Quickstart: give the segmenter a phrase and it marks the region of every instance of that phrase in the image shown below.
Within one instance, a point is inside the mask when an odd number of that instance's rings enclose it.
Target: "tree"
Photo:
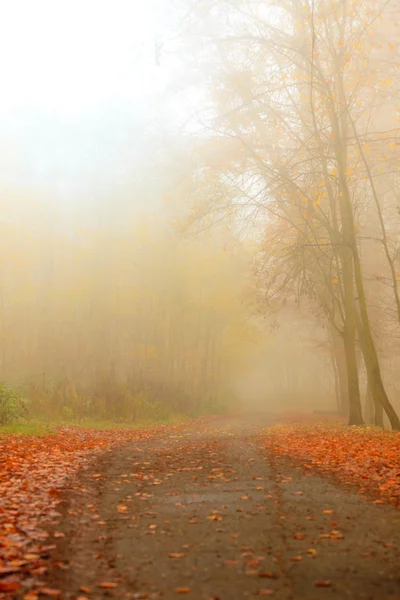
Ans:
[[[363,276],[361,211],[374,208],[379,217],[383,247],[387,246],[386,225],[372,167],[365,158],[373,139],[395,139],[394,131],[376,131],[367,113],[392,85],[397,74],[395,61],[390,59],[391,41],[382,49],[377,23],[383,10],[392,18],[399,17],[399,6],[391,2],[347,0],[339,2],[286,1],[270,3],[267,11],[265,2],[217,3],[198,2],[203,14],[205,6],[209,7],[208,20],[199,20],[193,8],[190,32],[196,31],[203,44],[202,49],[214,111],[204,124],[214,137],[215,143],[228,148],[221,160],[202,169],[203,201],[195,204],[196,217],[227,214],[269,222],[271,217],[288,222],[297,233],[294,250],[299,248],[299,235],[302,244],[313,248],[314,260],[321,265],[321,277],[331,288],[333,279],[341,283],[333,297],[341,296],[343,307],[343,332],[351,412],[350,424],[362,424],[362,418],[356,352],[356,325],[358,312],[362,329],[362,347],[373,397],[384,408],[394,429],[400,429],[400,421],[389,400],[382,380],[380,364],[371,325],[367,294]],[[298,261],[288,262],[282,275],[286,285],[295,279],[289,269],[299,269]],[[327,275],[333,264],[337,272],[329,283]],[[392,264],[394,255],[385,251],[386,259]],[[396,303],[397,287],[390,270]],[[324,250],[329,247],[330,253],[322,259]]]

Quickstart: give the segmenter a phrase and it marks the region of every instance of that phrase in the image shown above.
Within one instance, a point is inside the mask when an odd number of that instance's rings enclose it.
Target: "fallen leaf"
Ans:
[[[7,582],[3,581],[2,583],[0,580],[0,592],[12,592],[17,590],[20,588],[20,584],[17,582]]]
[[[305,469],[318,471],[329,474],[334,473],[336,478],[347,484],[357,484],[360,491],[367,492],[375,496],[374,503],[390,502],[398,506],[400,502],[400,480],[397,466],[400,462],[400,447],[397,436],[390,431],[373,428],[347,428],[339,421],[322,423],[308,416],[302,421],[296,417],[296,422],[288,416],[288,423],[268,429],[268,434],[265,438],[265,448],[273,454],[294,457],[300,461]],[[329,516],[335,511],[331,508],[327,508],[321,512]]]
[[[181,594],[183,594],[190,593],[191,589],[190,587],[177,587],[176,589],[175,587],[175,592]]]
[[[61,590],[52,588],[42,587],[39,591],[41,595],[44,595],[50,597],[59,597],[61,594]]]
[[[318,587],[330,587],[332,584],[333,583],[329,580],[326,580],[322,581],[315,581],[315,586]]]
[[[39,592],[32,590],[23,596],[23,600],[38,600],[39,596]]]

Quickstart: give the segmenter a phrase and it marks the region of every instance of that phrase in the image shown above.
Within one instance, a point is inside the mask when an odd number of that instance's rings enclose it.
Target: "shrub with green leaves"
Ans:
[[[8,385],[0,381],[0,425],[6,425],[15,422],[22,418],[27,418],[28,412],[26,402],[21,392],[8,386]]]

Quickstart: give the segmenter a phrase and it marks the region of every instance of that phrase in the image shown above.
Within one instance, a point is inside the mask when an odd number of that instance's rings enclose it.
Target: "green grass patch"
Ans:
[[[50,434],[55,434],[56,432],[54,425],[46,424],[35,421],[31,421],[27,422],[18,422],[8,425],[0,426],[0,434],[13,434],[17,435],[19,434],[23,435],[39,437]]]
[[[88,419],[56,419],[52,420],[48,419],[33,418],[28,421],[18,421],[12,424],[0,426],[0,434],[20,434],[30,436],[42,436],[50,434],[57,434],[57,427],[68,426],[80,427],[84,429],[102,430],[119,429],[127,430],[134,429],[144,429],[148,427],[165,424],[177,424],[191,419],[187,416],[175,415],[168,418],[151,420],[141,420],[137,422],[115,422],[110,420]]]

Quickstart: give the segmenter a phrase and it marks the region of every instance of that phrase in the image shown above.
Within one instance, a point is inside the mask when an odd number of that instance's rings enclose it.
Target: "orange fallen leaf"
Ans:
[[[90,589],[89,587],[85,586],[81,586],[80,589],[80,591],[84,593],[89,594],[91,590]]]
[[[332,584],[333,583],[329,580],[326,580],[322,581],[315,581],[315,586],[318,587],[330,587]]]
[[[51,597],[59,597],[61,594],[61,590],[57,589],[50,588],[44,587],[45,588],[40,588],[40,594],[43,595]]]
[[[117,583],[113,582],[102,582],[97,586],[103,589],[112,589],[117,587]]]
[[[181,594],[183,594],[190,593],[191,589],[190,587],[177,587],[176,589],[175,587],[175,592]]]
[[[249,566],[254,567],[259,566],[260,562],[259,560],[248,560],[250,561],[246,561],[246,565]]]
[[[167,555],[171,558],[181,558],[185,556],[185,554],[183,553],[174,553],[172,552]]]

